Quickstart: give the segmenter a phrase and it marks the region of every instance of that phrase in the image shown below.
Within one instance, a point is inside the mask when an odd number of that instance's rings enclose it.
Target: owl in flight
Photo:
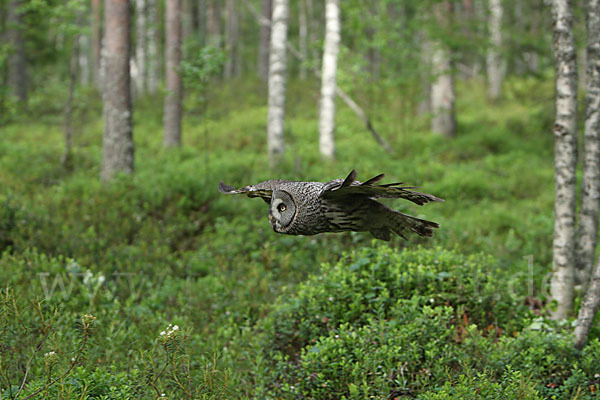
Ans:
[[[376,198],[403,198],[419,205],[431,202],[443,202],[444,200],[435,196],[410,190],[416,188],[411,186],[401,186],[403,183],[377,184],[385,175],[380,174],[364,182],[356,181],[357,171],[353,170],[345,179],[336,179],[326,183],[318,182],[303,182],[283,180],[270,180],[238,189],[220,182],[219,191],[225,194],[244,194],[250,197],[259,197],[269,204],[269,222],[275,232],[293,235],[312,235],[325,232],[359,231],[368,231],[376,238],[389,241],[393,232],[406,239],[407,232],[414,232],[421,236],[433,237],[433,229],[440,227],[437,223],[413,217],[392,209],[377,201]]]

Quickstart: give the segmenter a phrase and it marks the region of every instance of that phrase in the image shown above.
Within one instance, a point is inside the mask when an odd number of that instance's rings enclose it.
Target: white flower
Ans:
[[[174,325],[176,326],[173,326],[172,330],[175,331],[177,331],[179,329],[178,325]]]
[[[50,357],[56,354],[54,351],[52,351],[45,353],[44,357],[45,356],[46,357]]]
[[[167,333],[165,331],[161,331],[160,334],[162,336],[163,336]]]

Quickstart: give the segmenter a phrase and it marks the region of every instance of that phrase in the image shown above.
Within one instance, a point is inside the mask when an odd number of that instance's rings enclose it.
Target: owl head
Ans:
[[[287,233],[292,226],[297,213],[297,206],[291,194],[283,190],[273,190],[269,210],[269,221],[274,231],[280,233]]]

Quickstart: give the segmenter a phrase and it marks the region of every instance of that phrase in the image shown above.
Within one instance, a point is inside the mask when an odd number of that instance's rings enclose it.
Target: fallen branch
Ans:
[[[365,126],[371,133],[379,145],[383,147],[386,152],[393,154],[394,151],[387,141],[380,135],[374,127],[370,119],[361,107],[345,92],[338,86],[336,86],[336,93],[344,102],[349,108],[353,110],[358,117],[364,122]],[[250,12],[261,26],[271,26],[271,21],[267,18],[260,14],[248,0],[242,0]],[[306,61],[303,56],[289,40],[286,41],[286,46],[290,53],[300,61]],[[310,69],[316,77],[320,79],[321,75],[319,70],[312,65]]]

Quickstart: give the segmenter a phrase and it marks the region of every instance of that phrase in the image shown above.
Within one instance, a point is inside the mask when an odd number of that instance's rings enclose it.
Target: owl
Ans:
[[[385,175],[380,174],[364,182],[356,181],[357,171],[353,170],[345,179],[336,179],[325,183],[319,182],[305,182],[282,180],[270,180],[238,189],[220,182],[219,191],[225,194],[244,194],[250,197],[259,197],[269,204],[268,218],[274,232],[292,235],[314,235],[319,233],[348,231],[369,232],[377,239],[389,241],[393,232],[406,239],[408,233],[413,232],[421,236],[433,237],[433,229],[440,227],[437,223],[417,218],[390,208],[376,200],[376,198],[403,198],[419,205],[431,202],[443,202],[444,200],[435,196],[410,190],[416,188],[411,186],[401,186],[402,183],[377,184]]]

